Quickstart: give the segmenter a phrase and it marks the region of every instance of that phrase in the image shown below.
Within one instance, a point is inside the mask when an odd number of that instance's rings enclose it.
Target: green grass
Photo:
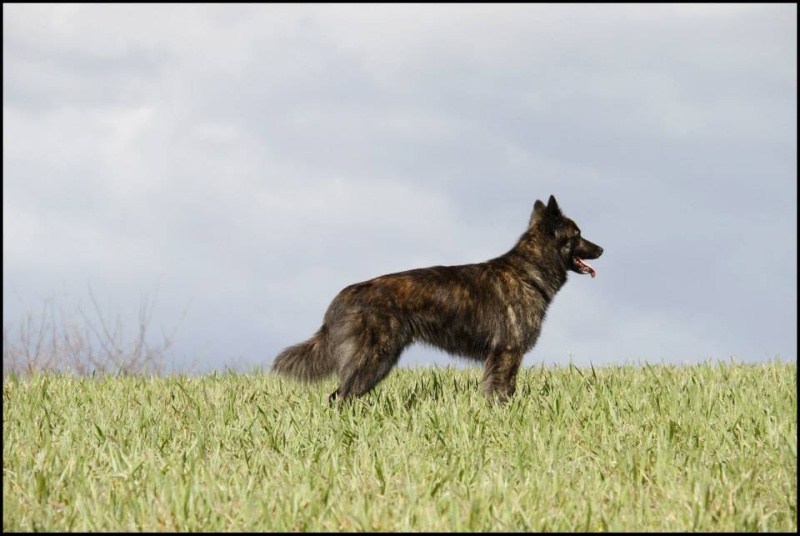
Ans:
[[[397,369],[372,394],[341,409],[326,404],[335,381],[306,387],[265,374],[218,374],[204,377],[120,378],[93,379],[66,376],[8,377],[3,380],[3,531],[332,531],[349,530],[402,531],[635,531],[797,531],[797,364],[774,362],[762,365],[710,364],[684,366],[530,369],[521,371],[516,397],[507,406],[488,406],[479,391],[480,369]]]

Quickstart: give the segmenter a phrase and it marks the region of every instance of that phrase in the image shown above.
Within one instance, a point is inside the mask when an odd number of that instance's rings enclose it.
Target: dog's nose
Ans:
[[[604,251],[602,247],[598,246],[599,251],[598,256],[598,257],[603,254],[603,250]]]

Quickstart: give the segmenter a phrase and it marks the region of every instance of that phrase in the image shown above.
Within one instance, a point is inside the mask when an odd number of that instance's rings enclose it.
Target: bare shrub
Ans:
[[[57,310],[52,300],[46,300],[39,315],[28,312],[18,326],[11,327],[3,323],[3,374],[29,375],[38,372],[62,372],[80,375],[100,375],[111,374],[140,375],[163,374],[167,364],[168,351],[172,348],[174,331],[169,335],[162,334],[161,339],[154,343],[148,335],[155,301],[145,297],[141,300],[138,313],[138,328],[132,338],[126,337],[119,315],[112,321],[103,313],[93,293],[89,290],[92,307],[89,315],[81,306],[78,310],[79,322],[70,321],[62,309]]]

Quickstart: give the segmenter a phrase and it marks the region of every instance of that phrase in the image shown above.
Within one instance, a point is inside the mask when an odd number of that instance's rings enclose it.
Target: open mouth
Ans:
[[[576,256],[573,259],[573,266],[575,271],[582,274],[590,274],[593,279],[596,275],[596,270],[588,263]]]

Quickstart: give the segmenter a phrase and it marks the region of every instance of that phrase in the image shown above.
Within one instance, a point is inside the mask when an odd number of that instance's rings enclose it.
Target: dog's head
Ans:
[[[535,202],[529,223],[529,228],[536,228],[552,239],[565,268],[581,274],[590,274],[593,279],[596,274],[595,270],[586,260],[596,259],[602,255],[603,248],[583,238],[579,229],[575,222],[562,213],[553,195],[551,195],[546,206],[540,199]]]

